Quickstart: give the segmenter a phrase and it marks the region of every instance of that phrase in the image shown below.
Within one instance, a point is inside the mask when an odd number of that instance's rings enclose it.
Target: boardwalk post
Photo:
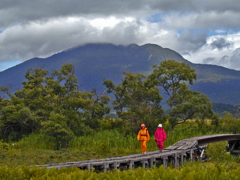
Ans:
[[[179,166],[178,160],[178,156],[176,152],[174,155],[174,158],[175,168]]]
[[[130,160],[129,167],[129,169],[133,169],[134,163],[134,161],[132,160]]]
[[[184,163],[184,152],[182,150],[181,155],[181,165],[185,164]]]
[[[150,168],[154,168],[153,167],[155,161],[155,158],[151,158],[150,161]]]
[[[145,168],[145,160],[142,160],[142,168]]]
[[[200,162],[202,162],[203,156],[205,149],[203,149],[207,147],[205,146],[201,151],[200,157],[198,158],[200,158]]]
[[[190,151],[190,158],[192,163],[194,159],[193,153],[194,155],[194,152],[192,148]]]
[[[89,171],[90,173],[93,167],[93,164],[92,163],[88,163],[90,164],[87,164],[87,167]]]
[[[145,168],[149,168],[149,161],[147,160],[145,160]]]
[[[115,160],[114,165],[114,169],[117,169],[118,168],[118,164]]]
[[[167,164],[168,166],[167,162],[167,158],[168,159],[165,155],[163,158],[163,164],[165,169],[167,169]]]
[[[108,163],[104,163],[103,167],[104,165],[104,172],[105,174],[107,170],[109,165]]]

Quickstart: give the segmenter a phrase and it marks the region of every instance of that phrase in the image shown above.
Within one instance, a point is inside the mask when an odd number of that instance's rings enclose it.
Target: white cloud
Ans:
[[[87,43],[100,42],[111,42],[117,44],[127,44],[136,43],[140,44],[151,43],[164,43],[168,41],[167,37],[171,38],[172,35],[169,31],[162,28],[157,24],[148,22],[143,20],[139,20],[129,17],[123,19],[119,19],[115,17],[111,17],[107,19],[95,18],[97,19],[91,19],[80,17],[70,17],[66,18],[60,18],[42,22],[40,21],[22,25],[17,25],[7,29],[0,35],[0,53],[6,56],[0,56],[0,60],[3,61],[6,59],[21,59],[25,60],[29,58],[37,56],[40,57],[45,57],[62,50],[75,46]]]
[[[211,63],[231,68],[235,67],[238,51],[234,51],[240,47],[240,34],[239,36],[240,25],[238,21],[240,13],[240,0],[222,0],[181,0],[181,3],[174,0],[154,0],[150,1],[140,0],[123,1],[115,0],[110,1],[104,0],[93,1],[75,0],[64,1],[54,0],[34,0],[36,1],[25,0],[21,1],[9,0],[1,2],[0,11],[0,63],[12,60],[20,60],[24,61],[34,57],[45,57],[57,52],[79,45],[96,42],[108,42],[116,44],[127,44],[136,43],[140,45],[147,43],[154,43],[164,47],[172,49],[184,55],[185,58],[196,63]]]
[[[240,70],[240,53],[240,33],[234,33],[236,34],[222,35],[218,35],[212,36],[207,39],[207,43],[197,51],[190,54],[184,56],[184,57],[192,62],[196,63],[213,64],[222,66],[233,69]],[[213,49],[212,44],[221,38],[226,40],[224,41],[227,42],[231,45],[222,46],[221,48],[214,48]]]

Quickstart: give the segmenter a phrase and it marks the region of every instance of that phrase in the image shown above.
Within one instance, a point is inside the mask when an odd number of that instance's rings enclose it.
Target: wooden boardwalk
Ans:
[[[42,167],[46,167],[47,169],[54,168],[60,169],[61,168],[70,167],[74,166],[81,169],[87,169],[90,171],[94,168],[95,170],[100,171],[106,172],[107,170],[118,169],[131,169],[139,167],[146,168],[151,168],[155,165],[156,166],[164,165],[166,169],[170,162],[176,167],[183,164],[187,160],[193,161],[197,157],[201,161],[204,157],[203,152],[208,147],[203,145],[214,142],[232,140],[240,140],[240,134],[217,134],[215,135],[209,135],[190,138],[184,139],[176,143],[175,144],[164,149],[162,152],[156,151],[149,152],[145,154],[135,154],[121,157],[117,157],[101,159],[97,159],[82,161],[73,162],[57,163],[51,163],[43,165],[36,165]]]

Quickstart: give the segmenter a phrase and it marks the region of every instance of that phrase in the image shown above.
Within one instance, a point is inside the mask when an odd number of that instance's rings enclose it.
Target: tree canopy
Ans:
[[[110,107],[107,105],[110,99],[108,96],[102,95],[97,95],[96,91],[91,92],[81,91],[78,90],[78,81],[74,74],[75,72],[72,65],[68,63],[69,64],[64,64],[60,70],[53,70],[51,74],[46,70],[42,69],[29,69],[25,76],[27,80],[22,82],[23,88],[15,92],[15,94],[9,94],[10,99],[1,98],[0,105],[0,110],[1,114],[0,118],[1,124],[1,133],[4,138],[9,138],[16,139],[25,134],[28,134],[34,132],[40,132],[52,135],[59,141],[64,141],[71,138],[73,134],[78,135],[83,135],[87,130],[91,130],[92,128],[91,124],[96,120],[95,124],[106,114],[110,112]],[[2,91],[8,93],[7,89],[2,88]]]
[[[12,140],[16,140],[31,133],[41,133],[49,135],[55,138],[59,143],[57,148],[64,147],[74,135],[79,136],[93,132],[101,125],[106,126],[111,120],[103,122],[104,116],[110,113],[110,97],[104,94],[100,95],[94,89],[90,92],[78,90],[78,83],[73,66],[69,63],[63,65],[61,69],[50,72],[41,68],[37,69],[28,69],[25,76],[27,81],[22,82],[23,88],[18,90],[13,94],[9,93],[8,88],[1,87],[0,106],[0,134],[1,138]],[[112,80],[105,80],[103,84],[106,88],[107,92],[113,94],[114,98],[111,103],[112,107],[121,119],[116,124],[123,122],[125,128],[134,133],[138,131],[141,123],[145,123],[150,131],[154,131],[159,123],[164,123],[167,119],[170,124],[171,130],[177,125],[185,122],[189,119],[198,118],[200,119],[211,118],[217,119],[212,109],[211,101],[203,94],[199,92],[190,90],[188,86],[193,84],[197,77],[194,69],[185,63],[180,63],[173,60],[166,60],[157,65],[153,65],[153,72],[148,75],[138,74],[134,74],[131,72],[123,72],[124,76],[122,82],[118,84],[114,84]],[[166,101],[169,107],[169,112],[164,112],[161,104],[163,99],[161,93],[165,93],[168,97]],[[9,98],[5,98],[8,94]]]
[[[119,116],[127,122],[125,123],[129,125],[134,132],[137,132],[141,123],[145,123],[149,128],[156,128],[153,126],[157,123],[162,121],[163,114],[163,110],[160,103],[161,103],[162,98],[156,85],[148,83],[147,77],[145,75],[139,74],[134,75],[133,73],[129,72],[124,72],[124,78],[120,84],[116,85],[115,86],[111,80],[106,80],[103,84],[106,86],[109,93],[113,93],[115,95],[115,99],[112,103],[114,108]]]
[[[157,65],[153,65],[153,73],[149,75],[149,83],[155,84],[163,89],[164,93],[168,95],[167,103],[170,109],[169,116],[170,116],[169,120],[171,127],[171,131],[175,125],[182,123],[189,119],[196,118],[200,118],[205,119],[203,118],[214,116],[214,113],[212,109],[212,105],[210,100],[205,95],[200,93],[196,91],[192,91],[188,88],[188,84],[192,85],[194,81],[197,77],[194,69],[190,68],[189,64],[178,62],[174,60],[166,60]]]

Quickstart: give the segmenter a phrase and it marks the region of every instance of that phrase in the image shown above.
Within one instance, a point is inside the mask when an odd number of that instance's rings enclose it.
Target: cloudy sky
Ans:
[[[0,71],[34,57],[46,57],[63,50],[76,46],[88,43],[101,42],[108,42],[116,44],[129,44],[134,43],[141,45],[148,43],[152,43],[157,44],[165,48],[173,49],[182,55],[188,60],[194,63],[214,64],[233,69],[240,70],[240,0],[131,0],[16,0],[1,0],[0,11]]]

